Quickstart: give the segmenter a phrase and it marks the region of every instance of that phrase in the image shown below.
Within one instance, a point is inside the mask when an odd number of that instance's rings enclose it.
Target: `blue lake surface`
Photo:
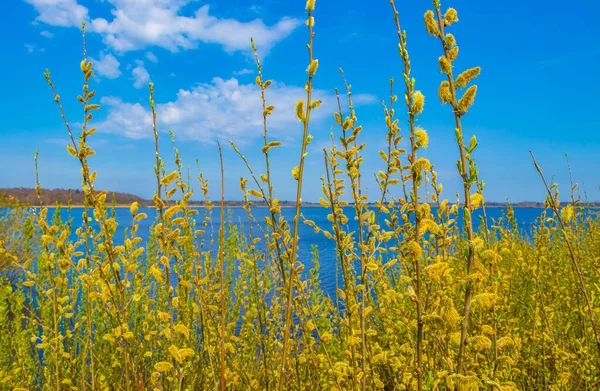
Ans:
[[[311,253],[312,246],[316,246],[319,254],[321,284],[324,291],[330,294],[335,291],[336,255],[334,242],[326,238],[320,233],[315,233],[312,227],[305,225],[301,220],[299,230],[300,238],[298,255],[300,260],[305,266],[304,277],[308,276],[308,271],[313,265]],[[539,208],[514,208],[515,216],[521,231],[525,234],[530,233],[535,221],[544,210]],[[303,207],[302,213],[306,219],[314,221],[318,226],[331,231],[331,224],[327,219],[330,210],[319,207]],[[114,239],[117,244],[121,244],[124,240],[125,229],[131,225],[132,219],[129,208],[115,208],[114,212],[119,225]],[[248,223],[246,211],[240,207],[227,207],[225,213],[227,221],[240,227],[242,232],[248,233]],[[140,208],[139,212],[145,212],[149,217],[139,222],[139,229],[137,235],[143,239],[142,246],[146,247],[150,227],[155,221],[156,212],[154,208]],[[69,212],[66,208],[61,210],[61,220],[72,220],[72,240],[76,239],[75,229],[83,225],[82,208],[72,208]],[[488,208],[486,211],[490,227],[498,219],[506,216],[506,208]],[[213,248],[217,248],[220,209],[216,206],[212,212],[212,224],[215,241]],[[267,208],[255,207],[251,212],[258,223],[264,225],[264,218],[270,214]],[[353,207],[345,208],[345,212],[349,219],[346,230],[355,230],[357,225],[354,219],[355,214]],[[282,214],[292,226],[295,208],[282,208]],[[197,228],[200,228],[205,210],[204,208],[198,208],[198,213],[195,217],[198,222]],[[482,209],[475,211],[475,224],[479,224]],[[257,226],[253,226],[253,232],[255,237],[262,235]],[[47,219],[51,219],[55,208],[49,208]],[[207,228],[207,236],[211,234],[210,224]],[[458,219],[458,224],[461,224],[462,211]],[[92,222],[92,227],[97,228],[96,224]],[[384,224],[382,217],[380,224]]]

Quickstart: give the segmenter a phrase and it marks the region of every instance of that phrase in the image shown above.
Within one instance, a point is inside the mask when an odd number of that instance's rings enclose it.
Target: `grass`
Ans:
[[[114,237],[118,224],[105,192],[94,189],[96,174],[86,158],[95,155],[86,142],[94,133],[95,92],[89,85],[94,65],[86,60],[84,27],[83,91],[79,97],[85,117],[80,134],[73,134],[48,71],[45,75],[71,140],[67,150],[81,164],[84,198],[82,226],[49,215],[46,204],[32,211],[15,204],[0,220],[0,265],[4,268],[0,293],[0,390],[199,390],[208,389],[231,390],[596,390],[600,384],[600,349],[596,329],[600,243],[600,220],[575,197],[575,185],[571,189],[571,203],[560,209],[556,185],[547,184],[537,163],[533,162],[549,195],[529,238],[521,234],[510,205],[505,218],[491,224],[485,213],[484,183],[479,177],[474,154],[478,142],[463,131],[478,88],[471,84],[481,71],[476,67],[459,73],[451,66],[458,53],[455,38],[448,32],[459,19],[454,8],[443,10],[437,0],[425,15],[425,30],[441,43],[439,62],[443,77],[437,97],[449,106],[448,118],[456,127],[458,167],[465,191],[459,203],[449,204],[425,151],[429,142],[426,130],[417,125],[426,100],[412,77],[406,34],[401,28],[401,15],[393,1],[389,2],[399,41],[402,78],[398,101],[395,79],[390,79],[390,96],[385,105],[387,148],[379,152],[383,167],[376,175],[381,194],[372,207],[363,191],[361,128],[353,105],[351,87],[342,72],[343,91],[336,91],[338,109],[334,114],[341,140],[323,151],[324,167],[321,207],[328,211],[329,226],[320,226],[302,216],[301,203],[305,153],[310,142],[310,115],[321,103],[312,97],[312,84],[318,68],[314,26],[315,1],[306,3],[308,40],[306,97],[296,103],[296,118],[303,123],[301,155],[291,174],[297,185],[294,220],[285,220],[271,179],[269,151],[282,145],[269,137],[270,83],[254,48],[262,101],[264,167],[252,167],[232,141],[231,145],[248,167],[248,176],[240,180],[249,231],[244,234],[224,217],[224,192],[221,186],[219,227],[212,227],[213,203],[208,197],[208,182],[200,171],[197,184],[185,179],[173,133],[176,169],[168,174],[162,161],[154,105],[154,84],[149,84],[156,154],[156,192],[152,200],[157,212],[146,243],[139,236],[139,222],[148,218],[136,202],[129,206],[131,216],[123,239]],[[329,240],[336,253],[336,291],[329,295],[321,290],[318,252],[313,251],[312,270],[304,271],[307,260],[298,256],[300,224],[306,224]],[[257,225],[251,200],[264,202],[270,210],[266,220]],[[202,210],[189,205],[196,185],[207,202]],[[473,211],[483,208],[483,224],[474,230]],[[347,222],[356,216],[357,228],[350,231]],[[341,100],[348,100],[348,110],[343,112]],[[401,148],[402,139],[408,138],[409,148]],[[463,226],[456,225],[461,213]]]

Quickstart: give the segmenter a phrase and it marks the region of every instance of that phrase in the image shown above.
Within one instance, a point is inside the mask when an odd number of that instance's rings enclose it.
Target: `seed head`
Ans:
[[[438,92],[438,96],[442,103],[452,103],[452,95],[450,90],[449,83],[447,80],[441,82]]]
[[[449,8],[446,12],[444,16],[444,24],[445,26],[449,26],[453,23],[458,22],[457,11],[453,8]]]
[[[416,140],[416,145],[417,147],[421,147],[426,149],[428,146],[428,137],[427,133],[424,129],[420,128],[417,128],[415,132]]]
[[[457,86],[463,88],[472,80],[477,77],[480,73],[480,67],[474,67],[463,72],[457,77],[456,82],[455,82]]]
[[[440,58],[439,56],[439,63],[441,71],[442,72],[448,74],[450,74],[452,70],[452,66],[450,62],[445,56],[441,56]]]
[[[439,37],[440,35],[439,27],[435,19],[433,11],[429,10],[425,13],[424,17],[426,30],[429,34],[436,37]]]
[[[476,95],[477,90],[477,86],[475,85],[468,88],[461,98],[458,103],[458,110],[460,115],[462,115],[466,113],[473,103]]]

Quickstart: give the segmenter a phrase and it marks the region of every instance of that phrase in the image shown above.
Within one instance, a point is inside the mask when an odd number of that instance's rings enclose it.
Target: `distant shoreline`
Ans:
[[[41,189],[40,194],[43,205],[47,207],[53,207],[58,202],[62,207],[83,208],[84,194],[80,189]],[[16,200],[23,205],[31,207],[39,207],[40,200],[34,188],[0,188],[0,207],[10,207],[12,203],[5,201]],[[153,202],[133,194],[107,191],[106,206],[120,208],[128,208],[134,202],[138,202],[140,207],[149,208],[154,208]],[[545,209],[543,202],[523,201],[508,204],[514,208],[528,208]],[[244,201],[229,200],[224,202],[227,208],[240,208],[244,206]],[[484,205],[488,208],[507,208],[507,203],[490,201]],[[279,200],[279,208],[296,208],[295,201],[283,201]],[[204,201],[191,201],[188,207],[198,209],[206,207]],[[301,207],[308,208],[319,208],[323,206],[318,202],[304,202]],[[590,208],[600,208],[600,200],[580,205]],[[265,201],[257,200],[252,202],[254,208],[266,208]],[[212,202],[213,207],[219,207],[220,201]],[[561,207],[567,206],[571,202],[561,202]],[[375,207],[374,203],[369,203],[367,207]],[[433,209],[435,204],[429,203]],[[456,203],[448,203],[450,207]]]

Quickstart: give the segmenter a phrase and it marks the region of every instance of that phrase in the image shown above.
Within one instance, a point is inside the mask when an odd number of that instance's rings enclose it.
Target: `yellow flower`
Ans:
[[[305,120],[304,105],[304,101],[300,99],[301,100],[297,100],[295,104],[295,111],[296,117],[300,122],[304,122]]]
[[[315,59],[311,61],[309,66],[307,70],[309,77],[311,77],[315,74],[318,67],[318,59]]]
[[[173,366],[170,362],[163,361],[154,365],[155,370],[158,372],[167,372],[171,370]]]
[[[456,41],[455,37],[451,34],[446,34],[445,41],[444,40],[445,47],[449,49],[455,46],[456,45]]]
[[[176,325],[175,324],[174,329],[175,331],[185,336],[187,340],[190,336],[190,330],[184,325],[180,323]]]
[[[428,172],[431,168],[431,163],[426,158],[422,157],[420,157],[412,164],[412,168],[413,172],[418,173],[419,173],[424,170]]]
[[[496,296],[494,293],[486,292],[487,293],[482,293],[474,296],[472,302],[473,308],[489,309],[495,304],[496,300]]]
[[[423,110],[425,97],[424,96],[421,91],[418,91],[414,92],[413,97],[412,113],[416,115],[421,114]]]
[[[474,67],[463,72],[457,77],[456,82],[455,82],[458,87],[462,87],[463,88],[472,80],[477,77],[480,73],[480,67]]]
[[[424,14],[425,26],[426,28],[428,33],[433,36],[439,37],[440,34],[439,27],[435,19],[433,11],[429,10]]]
[[[442,314],[444,319],[449,326],[453,326],[459,321],[460,317],[459,313],[456,309],[452,300],[448,300],[445,306],[442,311],[444,312]]]
[[[194,350],[189,348],[184,348],[179,350],[179,354],[182,359],[186,359],[185,358],[194,356],[195,354]]]
[[[573,219],[574,213],[574,211],[572,205],[568,205],[561,210],[561,216],[564,221],[564,222],[568,223],[569,222]]]
[[[298,180],[300,175],[300,170],[298,166],[295,166],[292,171],[292,175],[295,180]]]
[[[411,255],[415,257],[420,257],[422,254],[422,249],[418,242],[412,240],[407,243],[406,248],[406,252],[410,255]]]
[[[466,113],[473,103],[476,95],[477,90],[477,86],[475,85],[468,88],[461,98],[458,103],[458,110],[461,115]]]
[[[450,49],[448,54],[450,61],[454,61],[457,58],[458,54],[459,51],[458,46],[454,46],[451,50]]]
[[[479,193],[475,193],[471,195],[470,199],[473,209],[477,209],[478,208],[483,204],[484,204],[484,200],[483,196]]]
[[[428,137],[427,133],[424,129],[420,128],[417,128],[415,132],[416,140],[416,146],[418,147],[427,148],[428,146]]]
[[[171,355],[179,364],[183,363],[183,359],[179,353],[179,349],[174,345],[171,345],[168,350]]]
[[[139,206],[138,202],[133,202],[130,207],[130,212],[132,216],[135,216],[137,213]]]
[[[442,103],[452,103],[452,95],[450,90],[450,86],[449,81],[445,80],[441,82],[438,92],[438,96]]]
[[[484,336],[476,336],[472,338],[471,345],[475,350],[480,351],[491,349],[492,345],[491,341],[488,337]]]
[[[441,71],[442,72],[448,74],[450,74],[452,70],[452,66],[450,62],[445,56],[442,56],[438,59]]]
[[[458,22],[457,11],[453,8],[449,8],[446,12],[444,16],[444,24],[445,26],[449,26],[453,23]]]
[[[433,281],[439,282],[444,273],[449,270],[449,266],[447,262],[438,262],[427,266],[422,270],[425,276]]]

